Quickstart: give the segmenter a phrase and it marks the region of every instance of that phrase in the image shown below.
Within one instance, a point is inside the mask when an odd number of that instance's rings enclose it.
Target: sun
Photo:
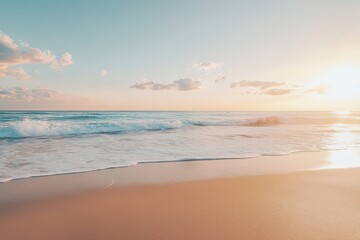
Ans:
[[[323,86],[325,90],[323,94],[330,102],[339,101],[344,101],[354,99],[360,95],[360,69],[350,65],[340,66],[335,68],[319,77],[316,82],[322,86]]]

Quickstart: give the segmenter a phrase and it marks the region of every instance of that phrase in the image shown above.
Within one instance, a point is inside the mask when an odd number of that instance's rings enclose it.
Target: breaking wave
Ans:
[[[117,119],[111,118],[107,119],[100,116],[82,115],[78,115],[62,119],[32,119],[26,118],[12,122],[4,121],[0,124],[0,138],[13,138],[36,137],[93,134],[120,134],[133,133],[147,131],[161,131],[184,128],[190,127],[225,126],[259,127],[274,126],[284,124],[360,124],[360,117],[345,118],[339,117],[308,117],[270,116],[254,118],[229,119],[225,120],[221,119],[205,120],[192,120],[160,119]]]

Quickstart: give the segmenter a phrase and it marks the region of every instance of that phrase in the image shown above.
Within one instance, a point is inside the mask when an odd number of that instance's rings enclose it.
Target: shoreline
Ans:
[[[0,212],[12,205],[18,205],[29,201],[33,201],[65,195],[102,189],[119,186],[151,185],[214,179],[220,179],[245,176],[268,175],[272,175],[304,171],[338,168],[339,162],[347,162],[343,160],[347,155],[353,158],[349,165],[341,168],[351,168],[360,167],[360,149],[356,148],[355,149],[311,152],[297,152],[292,154],[280,156],[263,156],[251,158],[234,159],[182,161],[150,162],[141,163],[126,167],[116,167],[90,171],[41,176],[16,179],[0,183]]]
[[[356,147],[354,148],[341,149],[319,150],[309,151],[301,150],[292,152],[287,154],[277,155],[262,155],[250,157],[237,157],[221,158],[223,157],[215,158],[197,158],[199,159],[194,158],[174,160],[154,161],[141,161],[136,163],[132,165],[120,166],[116,166],[96,169],[90,170],[79,171],[59,173],[53,173],[41,175],[37,175],[5,179],[0,181],[0,187],[2,183],[17,181],[22,181],[28,179],[48,177],[66,175],[79,174],[90,173],[100,171],[104,171],[116,169],[120,169],[132,167],[139,165],[154,164],[162,164],[182,162],[213,161],[228,161],[245,160],[274,157],[278,157],[282,158],[296,154],[308,153],[312,153],[316,154],[321,153],[327,153],[332,152],[330,153],[341,151],[347,151],[358,152],[360,157],[360,148]],[[359,162],[359,168],[360,166],[360,160]],[[327,169],[326,165],[324,169]],[[352,168],[353,166],[347,167]],[[307,169],[310,170],[312,169]]]

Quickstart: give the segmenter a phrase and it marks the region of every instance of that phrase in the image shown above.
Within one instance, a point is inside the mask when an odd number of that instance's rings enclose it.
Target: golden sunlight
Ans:
[[[347,115],[351,115],[352,113],[352,111],[344,110],[340,110],[338,111],[333,111],[333,114],[340,115],[345,115],[343,116]]]
[[[328,165],[323,168],[331,168],[335,169],[340,168],[349,168],[360,167],[360,152],[357,150],[353,149],[349,149],[347,150],[340,150],[331,152],[331,154],[328,159]]]
[[[319,79],[319,83],[325,86],[326,90],[324,96],[331,102],[337,101],[350,100],[358,96],[358,90],[360,79],[360,70],[354,67],[349,65],[344,65],[346,66],[341,66],[336,68],[324,75]]]
[[[332,125],[335,132],[332,134],[331,141],[328,143],[339,150],[335,151],[332,151],[328,159],[328,165],[324,168],[347,168],[360,167],[360,150],[356,149],[348,148],[350,146],[354,146],[358,139],[358,134],[353,131],[353,129],[346,125],[342,124],[334,124]]]

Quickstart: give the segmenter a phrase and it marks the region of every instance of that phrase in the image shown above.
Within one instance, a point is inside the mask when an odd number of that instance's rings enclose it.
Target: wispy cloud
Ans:
[[[274,88],[263,92],[263,94],[268,95],[277,96],[281,95],[285,95],[289,94],[294,90],[290,89],[284,89]]]
[[[266,95],[277,96],[286,95],[291,93],[295,91],[297,89],[287,86],[285,82],[265,81],[255,81],[244,80],[240,81],[232,82],[230,85],[231,88],[239,88],[243,89],[242,93],[240,94],[245,95]],[[278,88],[278,87],[282,87],[283,88]]]
[[[13,39],[4,33],[0,32],[0,77],[4,77],[11,76],[23,80],[28,79],[29,75],[20,67],[15,68],[14,66],[25,64],[50,64],[52,68],[59,69],[63,68],[64,66],[71,65],[73,62],[71,53],[65,52],[59,60],[50,50],[41,50],[37,48],[32,47],[28,44],[20,41],[20,44],[16,44]]]
[[[221,62],[217,62],[210,61],[206,62],[192,64],[194,65],[192,67],[195,69],[207,71],[209,71],[213,69],[219,68],[223,65],[222,64]]]
[[[328,90],[329,89],[325,86],[320,86],[316,87],[306,90],[305,93],[312,93],[321,94],[325,94]]]
[[[104,70],[103,69],[100,73],[101,78],[102,77],[106,77],[108,75],[108,71]]]
[[[0,109],[76,109],[93,108],[97,103],[90,99],[84,97],[67,94],[57,91],[49,89],[41,88],[33,88],[35,89],[19,87],[5,88],[0,87]]]
[[[70,53],[66,52],[65,52],[59,60],[55,59],[51,64],[51,66],[53,69],[60,70],[66,66],[74,64],[73,63],[72,55]]]
[[[21,67],[13,68],[7,68],[1,69],[1,66],[0,69],[0,78],[2,77],[11,76],[21,80],[26,80],[30,78],[30,77]]]
[[[255,81],[244,80],[240,81],[232,82],[230,85],[231,88],[246,87],[259,88],[257,89],[265,90],[274,87],[283,86],[286,84],[282,82],[266,81]]]
[[[130,87],[133,88],[143,90],[173,90],[186,91],[199,89],[201,85],[201,82],[190,78],[183,78],[185,79],[181,79],[173,81],[172,83],[166,84],[143,80],[139,82]]]
[[[48,99],[50,98],[63,99],[66,95],[56,91],[47,89],[31,89],[20,87],[9,88],[5,89],[0,87],[0,99],[17,100],[33,101],[35,99]]]
[[[215,82],[221,82],[226,80],[226,77],[224,75],[220,74],[215,78]]]

